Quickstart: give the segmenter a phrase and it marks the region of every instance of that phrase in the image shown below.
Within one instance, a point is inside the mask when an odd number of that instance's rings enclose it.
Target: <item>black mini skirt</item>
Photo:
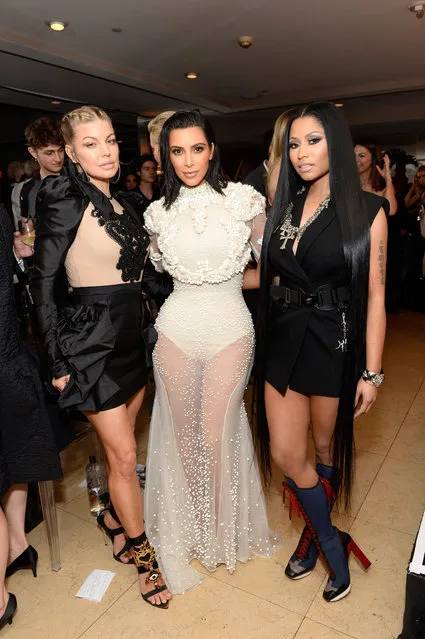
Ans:
[[[70,380],[59,398],[59,404],[65,408],[73,408],[82,411],[105,411],[125,403],[146,384],[148,375],[145,344],[142,335],[144,307],[142,297],[141,283],[92,287],[74,288],[68,299],[67,304],[59,311],[57,335],[59,347],[71,370]]]

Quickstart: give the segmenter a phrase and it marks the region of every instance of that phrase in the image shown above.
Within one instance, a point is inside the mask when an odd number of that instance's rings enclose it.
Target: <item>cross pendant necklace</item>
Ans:
[[[288,205],[283,222],[280,228],[280,238],[282,241],[280,248],[285,251],[288,240],[296,240],[300,241],[302,236],[307,228],[316,220],[324,209],[328,207],[331,198],[328,196],[321,202],[312,216],[300,227],[293,226],[292,221],[292,213],[294,206],[292,202]]]
[[[280,228],[280,240],[282,240],[281,249],[286,249],[286,245],[289,240],[296,239],[298,229],[292,225],[292,213],[294,206],[291,201],[286,210],[284,219],[282,224]]]
[[[286,245],[289,240],[295,240],[297,236],[297,233],[298,229],[297,229],[291,225],[287,225],[289,226],[284,228],[282,225],[280,236],[280,239],[284,241],[280,247],[282,249],[286,249]]]

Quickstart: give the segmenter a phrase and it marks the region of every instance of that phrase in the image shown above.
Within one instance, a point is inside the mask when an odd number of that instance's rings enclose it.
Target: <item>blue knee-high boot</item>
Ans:
[[[302,515],[311,534],[318,551],[322,553],[330,575],[323,594],[326,601],[336,601],[348,595],[351,589],[348,565],[348,549],[345,549],[338,534],[337,530],[333,527],[330,519],[328,502],[324,488],[320,480],[315,487],[306,489],[299,488],[292,479],[286,477],[286,483],[292,498]],[[347,534],[347,544],[353,541]]]
[[[309,576],[317,563],[318,553],[316,546],[313,541],[309,528],[305,526],[297,546],[286,567],[285,572],[286,576],[293,580],[297,580]],[[316,466],[316,470],[324,487],[328,504],[329,512],[332,511],[340,486],[340,474],[334,467],[318,463]]]

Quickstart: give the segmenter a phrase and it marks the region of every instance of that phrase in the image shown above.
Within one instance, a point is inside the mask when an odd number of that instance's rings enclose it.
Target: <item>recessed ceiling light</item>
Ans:
[[[50,21],[47,21],[46,24],[48,27],[54,31],[59,32],[63,31],[67,26],[67,23],[60,20],[54,20]]]
[[[253,37],[251,36],[242,36],[238,38],[238,43],[241,48],[246,49],[250,48],[252,46],[253,42]]]
[[[59,100],[53,99],[52,101],[51,99],[51,104],[56,105],[60,105],[61,103],[61,101]]]
[[[197,79],[199,76],[199,74],[195,72],[189,72],[185,74],[185,76],[186,78],[192,80]]]
[[[343,103],[335,103],[335,106],[338,108],[340,108],[344,106]]]

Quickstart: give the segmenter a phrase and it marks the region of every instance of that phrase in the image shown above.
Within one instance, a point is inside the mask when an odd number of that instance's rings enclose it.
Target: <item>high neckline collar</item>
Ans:
[[[182,184],[179,195],[184,197],[188,197],[200,195],[210,194],[215,191],[205,182],[199,186],[193,187],[188,187]]]

